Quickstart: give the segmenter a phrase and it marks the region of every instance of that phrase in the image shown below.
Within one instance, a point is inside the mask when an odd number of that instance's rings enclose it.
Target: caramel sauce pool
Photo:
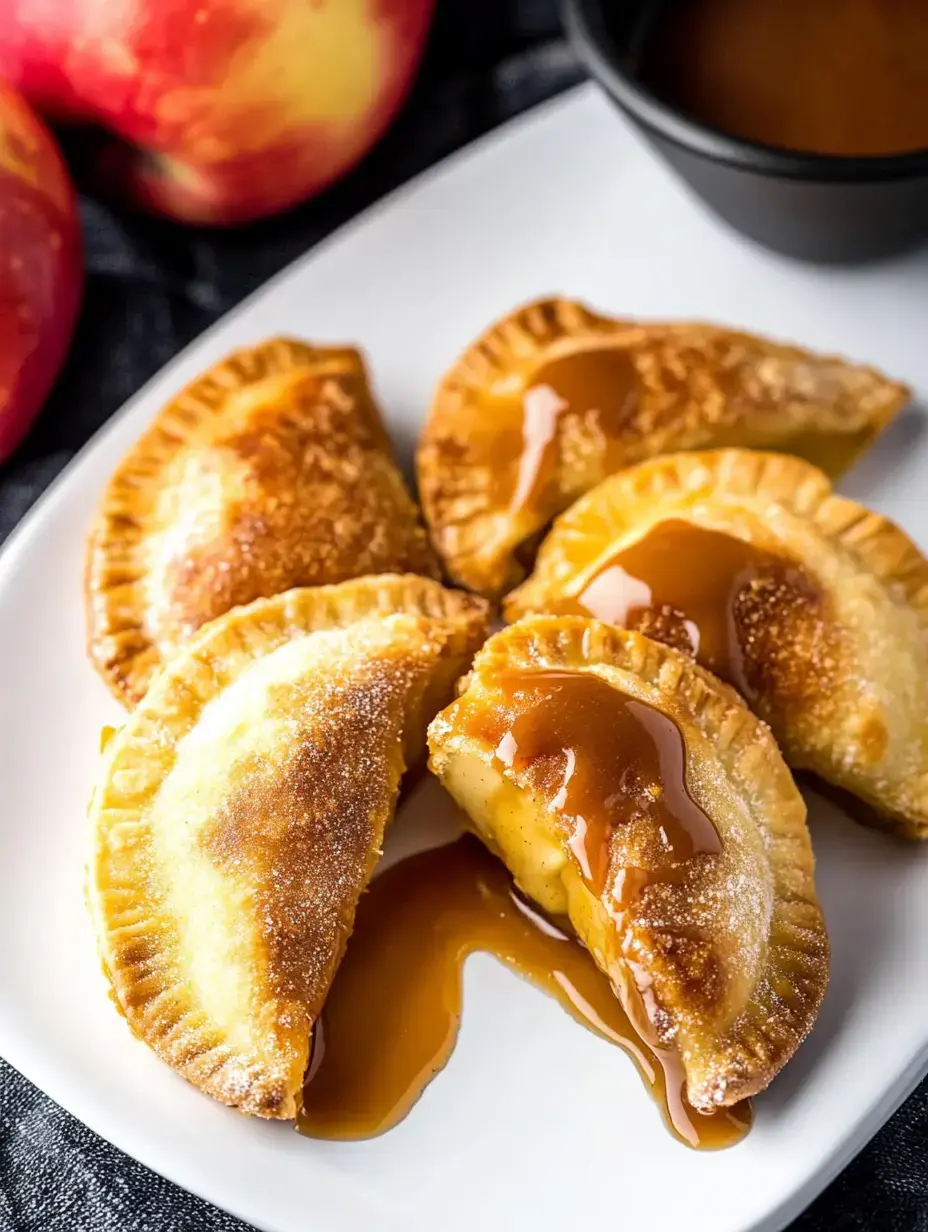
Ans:
[[[462,968],[469,953],[487,952],[556,1000],[580,1023],[630,1055],[675,1133],[694,1147],[721,1148],[739,1141],[750,1127],[750,1109],[745,1104],[707,1116],[686,1106],[679,1088],[679,1073],[667,1059],[645,1045],[630,1024],[608,982],[582,947],[558,926],[541,916],[518,895],[504,866],[475,839],[466,835],[452,844],[406,858],[375,879],[361,901],[350,942],[317,1027],[298,1128],[307,1137],[362,1140],[379,1134],[400,1122],[453,1053],[462,1015]],[[627,1107],[629,1118],[641,1114],[636,1105]]]
[[[928,3],[917,0],[669,0],[645,29],[637,73],[639,80],[665,101],[703,122],[732,135],[782,148],[828,155],[857,156],[890,155],[928,148]]]
[[[798,566],[729,534],[710,530],[676,518],[657,523],[643,538],[606,561],[586,583],[577,598],[558,605],[563,610],[574,610],[626,628],[635,629],[693,655],[699,662],[751,698],[754,693],[744,655],[745,596],[765,590],[787,590],[795,597],[813,599],[811,586]]]

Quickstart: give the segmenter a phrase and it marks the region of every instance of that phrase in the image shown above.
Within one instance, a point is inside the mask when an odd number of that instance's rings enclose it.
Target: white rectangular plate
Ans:
[[[756,1127],[743,1144],[724,1153],[696,1154],[670,1139],[629,1061],[485,956],[467,964],[463,1034],[451,1062],[402,1126],[378,1140],[359,1144],[311,1143],[287,1127],[246,1120],[198,1095],[133,1039],[107,999],[82,901],[85,810],[97,766],[100,728],[120,715],[85,659],[82,602],[83,535],[108,473],[168,395],[233,346],[284,331],[322,340],[358,340],[366,349],[397,442],[407,463],[436,378],[471,338],[510,306],[537,294],[561,290],[623,315],[715,319],[874,362],[928,391],[928,255],[854,272],[801,267],[755,249],[710,219],[600,96],[586,87],[494,135],[398,194],[280,276],[168,366],[84,452],[16,533],[0,560],[0,1054],[93,1129],[162,1174],[269,1232],[503,1228],[634,1228],[722,1232],[779,1229],[829,1181],[912,1088],[928,1064],[928,1015],[922,990],[928,965],[928,852],[860,829],[817,801],[811,812],[821,894],[834,944],[832,983],[817,1029],[757,1108]],[[928,447],[919,413],[904,416],[843,487],[893,516],[925,547],[928,543]]]

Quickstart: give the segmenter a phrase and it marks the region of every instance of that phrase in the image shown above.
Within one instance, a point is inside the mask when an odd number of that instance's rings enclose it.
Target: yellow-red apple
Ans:
[[[61,365],[69,343],[79,303],[82,277],[81,247],[75,197],[63,162],[48,131],[17,92],[0,80],[0,463],[5,459],[22,439],[41,407]]]
[[[278,211],[308,197],[340,176],[372,146],[397,110],[410,83],[424,43],[433,0],[0,0],[0,69],[37,108],[57,118],[102,124],[120,139],[107,153],[104,166],[112,184],[145,208],[187,221],[217,224],[241,222]]]

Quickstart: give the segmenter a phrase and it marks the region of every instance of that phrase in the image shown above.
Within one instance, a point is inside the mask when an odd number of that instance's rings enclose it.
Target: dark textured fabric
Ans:
[[[210,233],[122,215],[87,195],[83,200],[88,277],[84,308],[70,359],[56,391],[24,446],[0,472],[0,540],[5,536],[74,453],[138,387],[184,345],[273,273],[383,194],[477,135],[580,79],[580,72],[561,40],[555,0],[439,0],[436,24],[413,97],[391,132],[361,167],[321,198],[280,219],[228,233]],[[20,1232],[242,1232],[243,1224],[182,1192],[103,1142],[0,1061],[0,1229]],[[928,1232],[928,1087],[923,1087],[795,1226],[803,1232],[856,1232],[877,1227],[902,1232]],[[82,144],[71,136],[64,145],[81,184]]]

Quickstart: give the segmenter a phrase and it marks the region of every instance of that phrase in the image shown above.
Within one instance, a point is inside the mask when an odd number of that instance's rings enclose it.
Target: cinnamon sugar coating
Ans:
[[[113,693],[130,705],[140,700],[157,665],[176,651],[199,627],[232,607],[297,586],[320,585],[380,572],[415,572],[436,578],[437,566],[394,458],[358,352],[351,348],[317,348],[281,338],[229,355],[172,400],[119,466],[108,485],[89,540],[86,576],[89,652]]]
[[[382,575],[320,588],[294,590],[232,610],[202,630],[157,676],[142,702],[107,746],[101,780],[92,801],[89,901],[114,998],[134,1033],[185,1078],[219,1101],[253,1115],[292,1119],[297,1110],[313,1027],[351,932],[357,901],[372,874],[405,769],[423,758],[427,722],[448,699],[487,630],[486,604],[421,577]]]

